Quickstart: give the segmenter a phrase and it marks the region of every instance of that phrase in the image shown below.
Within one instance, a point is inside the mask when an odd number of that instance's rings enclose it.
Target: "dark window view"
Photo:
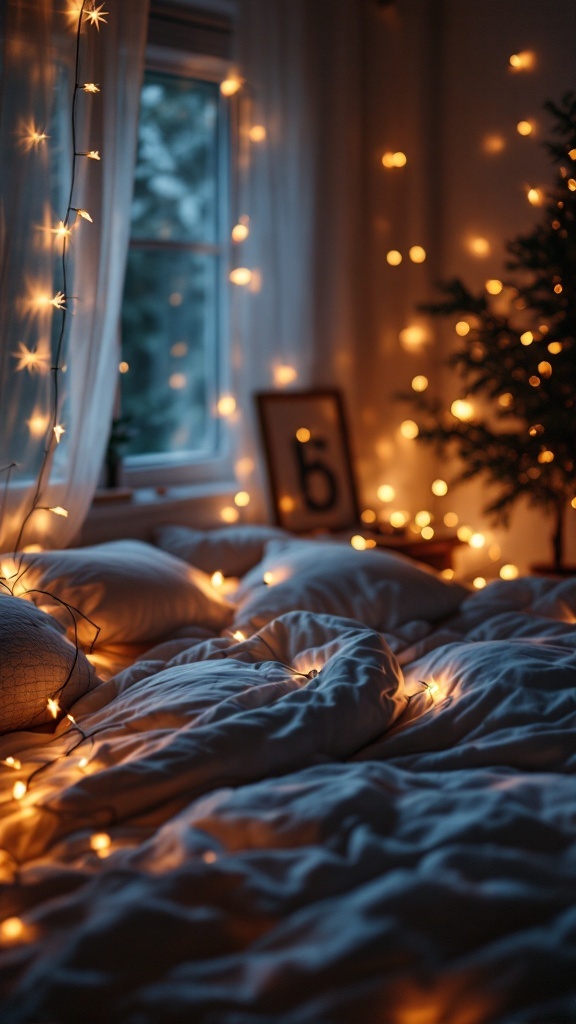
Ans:
[[[123,300],[121,386],[122,415],[128,417],[133,436],[127,449],[128,455],[190,452],[200,456],[214,452],[217,442],[215,420],[210,414],[217,390],[219,316],[221,277],[220,218],[222,190],[221,132],[218,85],[214,83],[157,72],[147,72],[142,89],[135,187],[131,215],[131,238]]]

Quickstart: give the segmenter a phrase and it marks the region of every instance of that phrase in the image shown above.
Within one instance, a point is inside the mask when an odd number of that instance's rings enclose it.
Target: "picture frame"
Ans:
[[[275,524],[296,533],[347,530],[359,523],[359,508],[342,397],[337,389],[315,389],[303,391],[277,392],[262,392],[255,395],[270,489]]]

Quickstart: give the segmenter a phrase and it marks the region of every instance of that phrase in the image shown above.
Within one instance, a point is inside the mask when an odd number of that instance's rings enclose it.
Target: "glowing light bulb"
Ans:
[[[412,389],[417,392],[422,392],[426,390],[429,384],[428,378],[423,375],[417,375],[412,379],[411,384]]]
[[[496,133],[492,134],[485,135],[482,144],[483,151],[489,154],[496,154],[502,152],[504,149],[506,144],[503,136]]]
[[[20,760],[10,755],[4,759],[2,763],[11,768],[15,770],[19,770],[21,768],[21,764]]]
[[[270,570],[264,573],[262,578],[265,585],[269,586],[273,584],[274,580],[273,574]]]
[[[539,377],[537,375],[533,375],[529,377],[528,382],[532,387],[536,388],[540,385],[541,381]]]
[[[530,135],[532,133],[534,126],[532,122],[527,120],[522,120],[517,123],[516,128],[518,134],[525,137]]]
[[[394,152],[388,151],[382,155],[382,163],[384,167],[388,169],[395,168],[400,168],[405,166],[407,162],[406,154],[401,151]]]
[[[252,278],[252,273],[250,269],[246,267],[239,267],[232,270],[229,275],[230,282],[238,286],[245,286],[249,284]]]
[[[309,429],[305,427],[301,427],[296,430],[295,436],[298,441],[303,444],[309,442],[311,437],[311,433]]]
[[[24,782],[19,780],[14,785],[12,791],[13,798],[16,800],[21,800],[27,792],[27,787]]]
[[[82,769],[88,766],[88,759],[87,757],[83,757],[79,760],[78,765],[78,767]]]
[[[476,532],[471,535],[468,541],[469,546],[476,549],[479,549],[484,547],[486,543],[486,538],[484,534],[479,532]]]
[[[553,462],[555,457],[554,454],[551,450],[545,449],[539,453],[538,458],[538,462],[542,464],[547,464]]]
[[[202,855],[202,859],[205,863],[210,864],[217,862],[217,855],[215,851],[211,850],[206,850]]]
[[[220,514],[220,519],[224,522],[230,524],[237,522],[239,518],[239,513],[238,509],[232,506],[226,506],[221,509]]]
[[[503,284],[501,280],[495,279],[488,279],[485,284],[486,291],[490,294],[497,295],[501,293],[503,289]]]
[[[106,24],[106,16],[109,12],[104,10],[104,4],[100,4],[99,6],[93,8],[82,12],[86,20],[99,31],[101,23]]]
[[[507,392],[498,396],[497,400],[499,405],[504,408],[510,408],[513,404],[514,399],[512,393]]]
[[[455,331],[459,336],[464,337],[470,332],[470,324],[466,321],[458,321],[455,326]]]
[[[232,240],[237,243],[241,243],[247,239],[250,233],[249,220],[248,216],[242,216],[232,229],[231,234]]]
[[[89,840],[91,849],[97,853],[109,850],[111,843],[111,839],[110,835],[104,832],[93,833]]]
[[[432,516],[430,512],[426,510],[421,510],[414,515],[414,521],[418,527],[425,527],[429,525],[432,519]]]
[[[31,374],[37,373],[43,376],[50,371],[51,357],[49,353],[28,349],[24,343],[18,342],[18,351],[11,353],[17,361],[16,372],[26,370]]]
[[[390,514],[389,521],[391,526],[395,528],[399,528],[403,527],[406,523],[407,517],[405,513],[401,511],[395,511]]]
[[[538,206],[542,204],[544,197],[542,190],[538,188],[533,187],[528,189],[527,194],[527,198],[530,204],[533,205]]]
[[[58,700],[51,698],[47,698],[47,708],[51,715],[56,719],[60,711],[60,706]]]
[[[55,235],[56,238],[62,240],[70,238],[72,233],[70,228],[61,220],[56,227],[51,229],[51,233]]]
[[[60,424],[58,424],[53,427],[53,432],[57,443],[60,443],[62,436],[66,432],[64,427]]]
[[[274,377],[275,383],[279,386],[287,385],[295,381],[298,376],[297,370],[292,366],[288,364],[280,364],[274,368]]]
[[[447,512],[443,518],[444,525],[450,528],[454,528],[458,525],[459,519],[458,515],[453,512]]]
[[[170,375],[168,379],[168,384],[171,390],[180,390],[184,389],[187,385],[187,376],[183,373],[177,372]]]
[[[224,576],[222,572],[218,570],[214,572],[211,576],[211,584],[215,589],[219,589],[223,586],[224,582]]]
[[[126,361],[121,361],[118,368],[119,369],[119,373],[124,374],[129,372],[130,367],[128,362]]]
[[[284,513],[288,514],[294,511],[295,506],[295,502],[293,498],[289,495],[282,495],[279,500],[279,507]]]
[[[570,503],[572,508],[576,509],[576,495],[571,501],[571,503]]]
[[[522,333],[520,337],[520,341],[522,345],[527,346],[531,345],[534,340],[534,336],[531,331],[527,331]]]
[[[242,85],[242,80],[235,74],[231,72],[227,76],[220,84],[220,91],[223,96],[229,97],[237,93],[240,89]]]
[[[562,343],[555,341],[557,342],[552,342],[548,344],[547,348],[550,353],[554,355],[559,354],[562,350]]]
[[[569,178],[567,182],[568,188],[571,191],[576,191],[576,179],[573,178]]]
[[[409,257],[412,262],[419,264],[425,262],[427,255],[426,251],[422,246],[416,245],[409,248]]]
[[[486,257],[490,252],[491,247],[489,241],[483,237],[475,237],[469,240],[468,247],[472,254],[479,257]]]
[[[2,940],[9,942],[15,942],[19,940],[24,936],[25,928],[23,921],[18,916],[13,916],[3,920],[0,924],[0,936]]]
[[[225,394],[220,397],[217,404],[217,410],[220,415],[224,417],[227,417],[233,414],[236,409],[236,400],[231,394]]]
[[[368,508],[368,509],[363,510],[360,517],[362,522],[368,525],[373,523],[377,520],[376,512],[372,509]]]
[[[551,376],[553,371],[552,365],[547,361],[542,361],[537,365],[538,372],[542,377],[547,378]]]
[[[447,494],[448,490],[448,485],[446,481],[440,478],[432,481],[431,488],[432,493],[436,496],[443,496]]]
[[[379,500],[385,503],[393,501],[396,495],[396,492],[394,487],[388,484],[384,484],[379,486],[376,493]]]
[[[410,351],[415,351],[421,348],[428,342],[429,338],[427,331],[421,325],[410,325],[400,331],[399,336],[400,343],[405,350]]]
[[[443,578],[449,581],[453,579],[455,574],[454,570],[451,567],[446,569],[442,570],[440,574],[442,578]]]
[[[93,219],[89,213],[85,209],[77,208],[75,211],[78,217],[85,220],[90,223],[93,223]]]
[[[473,581],[473,586],[477,589],[483,589],[488,584],[485,578],[481,576],[477,576]]]
[[[66,518],[68,517],[69,513],[67,509],[61,506],[56,506],[54,507],[49,507],[49,511],[59,516]]]
[[[557,294],[561,294],[563,290],[563,286],[559,283],[557,283],[554,287],[553,291]]]
[[[246,638],[243,632],[239,630],[236,630],[236,631],[232,633],[232,636],[236,641],[241,642],[245,640]]]
[[[386,255],[386,259],[389,265],[394,266],[400,265],[402,261],[402,254],[397,250],[390,250]]]
[[[251,127],[248,134],[251,141],[255,143],[260,143],[266,140],[267,134],[265,126],[260,124],[256,124]]]
[[[400,424],[399,430],[401,435],[406,439],[413,440],[419,435],[419,428],[415,420],[407,419]]]
[[[100,89],[98,85],[94,83],[84,83],[81,89],[87,93],[95,94],[100,92]]]
[[[351,537],[350,542],[351,546],[356,550],[365,550],[367,546],[366,539],[361,535],[355,535]]]
[[[454,417],[464,422],[468,422],[473,418],[474,410],[473,404],[466,400],[457,399],[451,404],[450,409],[451,412]]]
[[[246,491],[243,490],[236,493],[234,500],[235,504],[239,507],[245,507],[249,505],[251,499],[250,494]]]
[[[519,574],[519,570],[517,566],[511,563],[507,563],[501,567],[499,573],[500,577],[504,580],[513,580],[517,578]]]
[[[467,544],[474,532],[470,526],[464,524],[458,527],[457,532],[457,538]]]
[[[529,70],[533,68],[535,63],[535,54],[531,51],[523,51],[512,55],[511,55],[509,59],[510,68],[515,71]]]
[[[429,525],[422,528],[421,533],[421,537],[425,540],[431,540],[434,536],[435,532],[432,526]]]

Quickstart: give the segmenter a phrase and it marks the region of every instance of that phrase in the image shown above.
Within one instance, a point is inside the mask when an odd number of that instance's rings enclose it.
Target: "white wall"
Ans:
[[[431,343],[417,352],[406,352],[397,340],[401,329],[419,320],[415,304],[434,297],[432,282],[459,275],[473,288],[481,288],[487,278],[500,277],[504,269],[504,242],[533,227],[539,212],[526,201],[525,186],[552,181],[553,169],[541,145],[549,123],[541,105],[576,87],[574,48],[576,41],[576,4],[569,0],[407,0],[396,0],[395,4],[380,9],[373,3],[365,4],[364,130],[365,142],[366,294],[358,389],[362,397],[354,412],[355,439],[364,503],[383,509],[375,499],[376,486],[386,481],[398,490],[393,507],[414,512],[431,507],[439,523],[448,509],[501,545],[502,559],[491,563],[486,550],[459,554],[460,568],[469,575],[495,575],[501,562],[515,562],[524,572],[532,562],[549,560],[549,525],[539,513],[518,509],[509,532],[494,529],[479,511],[488,498],[483,486],[461,486],[442,499],[432,499],[428,485],[437,476],[450,477],[449,467],[435,465],[431,451],[398,436],[398,424],[412,411],[393,400],[398,390],[408,390],[413,374],[424,373],[431,379],[433,389],[447,398],[461,397],[441,364],[455,336],[450,326],[429,321]],[[511,72],[509,55],[526,49],[535,52],[534,70]],[[404,169],[385,170],[380,159],[385,150],[403,150],[409,159]],[[472,235],[489,239],[490,254],[480,259],[466,247]],[[427,262],[417,267],[406,258],[410,245],[422,244],[428,252]],[[568,522],[569,559],[576,563],[576,511]],[[533,119],[537,126],[532,136],[523,139],[514,128],[520,119]],[[388,266],[385,253],[392,248],[400,250],[405,258],[399,267]],[[504,144],[499,152],[486,152],[485,137],[497,135]]]

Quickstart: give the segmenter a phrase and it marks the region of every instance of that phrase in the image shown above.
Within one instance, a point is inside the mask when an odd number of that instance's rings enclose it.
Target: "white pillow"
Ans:
[[[389,630],[413,620],[435,621],[453,613],[468,593],[464,587],[443,580],[431,569],[396,553],[385,551],[358,551],[345,544],[308,540],[270,541],[263,561],[245,576],[235,596],[238,605],[233,626],[246,631],[257,629],[283,613],[298,609],[355,619],[378,631]],[[271,581],[268,586],[264,581],[264,574],[270,574]]]
[[[121,540],[90,547],[17,555],[17,562],[20,566],[17,594],[24,587],[31,599],[63,624],[70,639],[74,637],[74,625],[70,614],[61,602],[79,610],[81,614],[76,616],[79,642],[84,646],[91,646],[96,635],[90,620],[100,629],[97,644],[149,642],[155,640],[186,624],[195,624],[219,630],[229,625],[233,612],[231,605],[212,587],[209,577],[197,569],[149,544],[134,540]]]
[[[243,575],[262,559],[266,545],[270,540],[287,536],[286,532],[276,527],[248,524],[218,528],[210,530],[200,530],[174,524],[161,526],[156,529],[154,535],[155,543],[161,548],[197,567],[210,575],[219,570],[226,576],[238,577]]]
[[[93,669],[83,653],[79,651],[67,640],[54,620],[28,601],[2,594],[0,598],[0,732],[30,728],[55,720],[47,707],[48,698],[58,699],[62,709],[66,710],[98,681]]]

